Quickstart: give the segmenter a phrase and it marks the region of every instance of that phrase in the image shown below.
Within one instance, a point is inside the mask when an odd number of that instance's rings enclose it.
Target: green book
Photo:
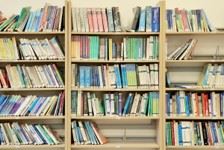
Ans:
[[[10,18],[3,22],[0,26],[0,31],[4,30],[4,28],[5,28],[12,22],[17,18],[17,15],[12,15]]]
[[[22,9],[19,16],[15,29],[17,31],[23,31],[24,27],[25,27],[26,23],[28,20],[30,13],[30,11],[31,7],[26,7],[22,8]]]

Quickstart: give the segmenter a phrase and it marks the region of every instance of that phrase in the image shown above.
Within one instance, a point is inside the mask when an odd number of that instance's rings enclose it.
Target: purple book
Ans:
[[[20,98],[15,104],[9,113],[9,114],[13,114],[11,115],[15,114],[18,109],[21,105],[24,100],[24,98]]]

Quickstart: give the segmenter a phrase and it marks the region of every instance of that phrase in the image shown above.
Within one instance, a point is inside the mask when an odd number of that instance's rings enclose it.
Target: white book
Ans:
[[[76,9],[78,8],[73,8],[71,9],[72,11],[72,30],[73,32],[77,32],[78,31],[77,28],[77,21],[78,21],[76,17],[77,16],[76,12],[77,14]]]

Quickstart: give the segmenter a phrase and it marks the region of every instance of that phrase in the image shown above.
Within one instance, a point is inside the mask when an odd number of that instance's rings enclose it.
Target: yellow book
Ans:
[[[112,48],[113,50],[112,43],[112,38],[109,38],[109,60],[112,60]]]

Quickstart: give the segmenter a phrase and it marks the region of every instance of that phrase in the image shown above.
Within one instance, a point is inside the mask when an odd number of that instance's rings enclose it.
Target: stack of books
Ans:
[[[72,122],[72,133],[74,144],[86,144],[97,145],[104,144],[108,142],[108,139],[105,137],[103,135],[97,127],[97,126],[94,122],[86,121],[76,121],[76,120]]]
[[[167,30],[173,32],[211,32],[215,30],[209,21],[203,9],[189,10],[188,10],[176,8],[173,10],[174,9],[169,9],[166,11],[167,23]]]
[[[58,95],[50,96],[44,96],[30,95],[26,96],[16,95],[0,95],[0,116],[52,116],[52,115],[56,116],[60,116],[64,114],[64,100],[65,96],[64,92]]]
[[[122,41],[118,41],[114,39],[106,37],[94,36],[73,36],[72,39],[72,57],[78,59],[102,60],[158,60],[159,48],[159,41],[158,36],[151,36],[147,38],[139,37],[123,37]]]
[[[134,8],[133,9],[134,15],[132,23],[130,29],[127,31],[136,32],[159,32],[160,30],[160,8],[158,7],[147,6],[144,8],[142,8],[138,6]]]
[[[15,37],[11,37],[13,38],[0,38],[0,60],[49,60],[47,59],[52,60],[58,59],[62,60],[66,57],[64,57],[64,53],[56,37],[51,38],[50,40],[46,38],[44,39],[28,39],[22,38],[18,39],[18,42],[17,42]]]
[[[170,122],[166,122],[166,144],[168,145],[181,146],[197,146],[216,145],[223,145],[224,143],[223,139],[224,133],[223,134],[224,126],[224,122],[222,121],[203,121],[199,122],[199,121],[194,122],[188,121],[178,121],[180,122],[172,121],[168,121]]]
[[[4,31],[11,32],[15,31],[22,32],[37,32],[42,31],[46,32],[59,31],[63,31],[65,26],[64,20],[65,10],[64,5],[61,9],[60,7],[51,5],[46,3],[44,7],[40,9],[33,11],[31,11],[31,7],[23,7],[19,15],[14,14],[10,17],[5,20],[0,22],[0,31]]]
[[[159,94],[158,92],[138,93],[103,93],[105,94],[99,96],[95,93],[85,92],[72,92],[72,113],[78,116],[155,116],[159,114]]]
[[[166,93],[166,111],[168,116],[185,116],[204,117],[217,117],[224,116],[224,97],[223,92],[219,93],[213,92],[207,93],[205,92],[201,93],[191,92],[187,93],[183,91],[178,91],[180,92],[172,93]]]
[[[56,132],[51,129],[46,125],[36,124],[20,124],[16,122],[12,122],[14,123],[0,123],[0,144],[3,145],[44,145],[42,144],[51,145],[59,144],[63,141],[62,140],[58,135],[57,132]]]
[[[72,8],[72,26],[73,32],[115,32],[113,31],[118,32],[122,30],[121,27],[121,21],[120,16],[119,7],[113,7],[111,8]]]
[[[158,64],[141,65],[131,64],[116,64],[108,66],[109,65],[87,66],[72,64],[73,79],[72,83],[74,87],[87,88],[93,87],[100,88],[105,88],[103,87],[112,88],[138,88],[145,89],[147,88],[158,89],[159,81],[159,79]]]
[[[203,71],[202,71],[200,76],[199,78],[198,85],[203,87],[204,88],[223,88],[224,86],[224,64],[207,64],[206,66],[205,64]]]
[[[192,59],[192,54],[194,50],[197,43],[197,40],[195,39],[190,39],[175,49],[170,52],[167,56],[167,59],[170,60],[187,60]]]
[[[64,87],[64,82],[56,65],[55,64],[51,64],[49,65],[37,65],[33,66],[23,65],[17,65],[13,66],[9,65],[6,65],[5,68],[0,68],[0,88],[47,88],[59,88]]]

